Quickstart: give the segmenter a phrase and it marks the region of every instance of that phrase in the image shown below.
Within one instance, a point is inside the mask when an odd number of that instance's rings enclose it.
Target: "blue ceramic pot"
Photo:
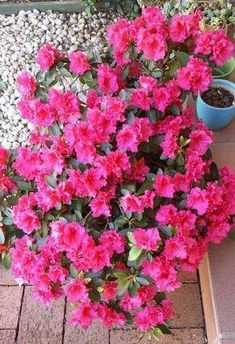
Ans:
[[[197,114],[198,118],[203,120],[203,121],[209,129],[216,130],[223,128],[229,124],[234,117],[235,119],[235,101],[232,106],[225,108],[223,108],[213,107],[204,102],[199,94],[197,98],[196,106],[197,108]],[[214,80],[214,81],[211,86],[218,87],[222,87],[228,90],[235,96],[235,85],[233,82],[221,79],[219,80]]]

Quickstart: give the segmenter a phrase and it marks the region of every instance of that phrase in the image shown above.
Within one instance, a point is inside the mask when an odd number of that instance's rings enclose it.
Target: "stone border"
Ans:
[[[60,0],[56,1],[42,1],[26,3],[19,3],[15,4],[11,3],[1,3],[0,6],[0,14],[6,15],[10,15],[14,13],[18,13],[20,10],[29,11],[36,9],[43,12],[50,10],[63,13],[77,13],[82,11],[83,10],[83,6],[81,0]],[[97,10],[101,10],[100,11],[104,10],[104,5],[103,7],[101,3],[97,5]]]

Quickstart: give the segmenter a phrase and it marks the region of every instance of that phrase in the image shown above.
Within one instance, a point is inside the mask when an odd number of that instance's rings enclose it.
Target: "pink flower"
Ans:
[[[136,133],[138,142],[139,144],[142,142],[148,142],[153,133],[151,122],[146,118],[136,118],[132,124],[131,127],[132,127],[134,132]]]
[[[174,160],[176,152],[178,148],[179,148],[177,144],[176,137],[171,133],[167,133],[165,136],[164,141],[162,141],[160,145],[163,150],[163,153],[162,153],[164,157],[167,157]]]
[[[125,241],[124,236],[123,236],[114,230],[110,230],[106,231],[100,236],[99,241],[102,246],[110,251],[110,255],[112,255],[114,251],[115,252],[119,254],[123,253],[125,248]]]
[[[170,224],[174,224],[175,220],[175,219],[177,216],[177,209],[174,205],[168,204],[170,205],[161,205],[159,210],[156,214],[156,219],[160,224],[165,225]]]
[[[194,57],[191,57],[186,67],[183,67],[179,69],[177,77],[177,82],[180,87],[184,90],[193,90],[191,91],[195,94],[199,94],[197,93],[207,90],[213,79],[212,76],[212,71],[208,64],[202,60],[198,58]]]
[[[157,293],[157,289],[156,285],[152,284],[145,286],[141,286],[138,290],[137,295],[141,300],[141,304],[151,304],[154,297]]]
[[[58,90],[52,89],[50,89],[48,93],[49,95],[48,102],[57,112],[59,116],[59,120],[63,123],[68,122],[74,123],[73,122],[80,118],[80,104],[79,100],[72,91],[68,91],[64,92]]]
[[[17,87],[20,94],[25,97],[30,97],[33,95],[37,88],[37,82],[35,78],[33,76],[26,72],[23,72],[17,79]]]
[[[114,300],[116,298],[118,290],[118,287],[116,282],[106,282],[103,288],[102,297],[105,300],[103,301],[109,302],[107,301]]]
[[[167,49],[167,45],[165,39],[163,35],[158,33],[152,33],[151,30],[145,29],[141,29],[143,30],[139,30],[137,40],[137,51],[143,51],[144,55],[146,59],[151,60],[157,61],[163,59],[166,53]]]
[[[109,217],[111,216],[109,200],[105,196],[99,195],[95,197],[97,198],[92,199],[89,205],[92,211],[92,216],[95,218],[102,216]]]
[[[73,311],[71,317],[69,321],[72,324],[77,324],[86,329],[89,327],[93,320],[94,320],[98,317],[97,316],[96,304],[94,304],[87,302],[83,302],[85,303],[82,303],[77,307],[75,311]]]
[[[100,190],[102,187],[106,185],[106,181],[105,180],[102,176],[101,171],[100,173],[99,169],[94,168],[90,168],[85,171],[82,177],[83,185],[83,186],[87,195],[88,196],[96,196],[96,195]]]
[[[17,189],[17,185],[16,184],[13,180],[13,179],[9,177],[0,169],[0,191],[4,193],[6,193],[13,190]]]
[[[36,59],[36,62],[39,64],[41,71],[46,71],[50,69],[56,62],[60,56],[60,53],[56,48],[49,44],[45,44],[42,48],[39,49]]]
[[[54,237],[56,242],[59,247],[63,250],[69,251],[75,249],[81,249],[82,242],[84,244],[84,248],[87,240],[87,235],[84,228],[79,224],[75,222],[68,223],[64,223],[60,221],[56,221],[58,222],[52,222],[50,225],[52,232],[52,237]]]
[[[158,174],[155,179],[155,183],[154,186],[158,197],[174,198],[173,197],[175,191],[174,188],[173,180],[169,175],[163,174]]]
[[[203,156],[206,152],[209,146],[212,142],[212,133],[210,133],[210,137],[205,131],[201,130],[195,130],[190,133],[190,142],[189,147],[192,151],[197,153],[198,155]]]
[[[142,202],[140,198],[134,195],[131,195],[127,193],[127,194],[122,197],[120,203],[123,209],[126,213],[133,213],[131,212],[141,213],[143,210]]]
[[[39,127],[48,127],[52,125],[56,119],[56,112],[48,103],[44,103],[38,98],[34,99],[25,99],[21,100],[18,104],[18,107],[20,111],[22,117],[26,119],[35,125]]]
[[[149,261],[144,261],[142,267],[143,265],[143,273],[150,276],[155,282],[160,291],[172,291],[179,287],[180,287],[181,283],[177,280],[177,274],[175,268],[174,263],[168,260],[163,256],[154,257],[151,263],[147,262]]]
[[[134,318],[134,322],[137,327],[138,328],[142,331],[147,331],[148,329],[156,327],[158,325],[162,324],[164,321],[164,317],[162,309],[160,306],[152,305],[154,306],[150,306],[146,307],[142,310],[137,311]]]
[[[110,329],[114,324],[120,326],[122,326],[125,322],[126,319],[123,313],[115,311],[115,310],[105,304],[99,304],[97,308],[99,318],[101,319],[104,325],[105,326]]]
[[[207,194],[205,190],[202,190],[198,187],[194,187],[196,188],[193,188],[188,196],[187,201],[187,206],[191,209],[197,210],[198,214],[201,215],[205,214],[207,210],[208,206],[208,203]]]
[[[183,174],[177,173],[174,176],[173,180],[175,191],[179,191],[188,192],[189,190],[189,181],[187,176]]]
[[[72,52],[69,54],[70,66],[70,71],[80,76],[90,69],[90,66],[87,57],[84,53],[80,51],[75,51],[77,52]]]
[[[234,45],[225,34],[223,30],[218,30],[213,33],[214,39],[214,43],[212,49],[212,55],[211,60],[213,60],[218,66],[222,66],[228,59],[232,57],[234,49]]]
[[[149,76],[145,76],[141,75],[139,79],[139,83],[142,89],[146,90],[149,93],[153,92],[156,89],[157,85],[157,80],[154,78]]]
[[[117,135],[117,140],[118,148],[123,150],[126,151],[130,150],[132,152],[136,152],[137,150],[138,143],[137,136],[134,130],[128,125],[124,125]]]
[[[70,283],[66,285],[65,292],[65,294],[68,298],[70,302],[75,303],[86,302],[88,299],[88,292],[85,281],[81,279],[78,279],[74,280]]]
[[[173,238],[169,238],[166,242],[164,252],[164,254],[168,260],[172,260],[176,258],[178,258],[182,259],[186,258],[187,254],[183,240],[179,237],[175,237]]]
[[[13,207],[13,221],[16,226],[21,229],[26,233],[29,234],[33,232],[34,230],[38,230],[40,228],[41,224],[40,220],[38,216],[33,209],[36,205],[36,201],[34,195],[35,194],[30,193],[32,194],[22,196],[15,207]]]
[[[116,93],[119,89],[118,80],[117,76],[115,72],[109,65],[101,64],[98,68],[98,83],[99,87],[103,94],[111,94]]]
[[[148,91],[144,89],[135,89],[131,94],[131,96],[130,101],[131,105],[135,106],[141,109],[146,111],[150,110],[151,104],[152,104],[152,100],[148,95]]]
[[[196,39],[196,46],[195,51],[196,53],[200,53],[206,55],[210,55],[210,60],[214,61],[217,65],[221,66],[222,65],[230,58],[231,58],[233,53],[234,47],[233,43],[231,42],[225,34],[223,30],[221,29],[222,30],[202,32],[198,35]]]
[[[149,228],[146,230],[147,229],[136,228],[133,233],[136,245],[138,247],[147,251],[155,251],[158,249],[160,240],[161,240],[159,233],[157,228]]]
[[[160,88],[156,88],[153,94],[153,98],[155,106],[158,110],[164,112],[167,107],[171,104],[171,99],[169,91],[167,88],[168,87],[158,87]]]
[[[146,176],[150,169],[149,168],[145,163],[144,157],[139,160],[135,160],[132,166],[131,167],[130,173],[129,175],[130,179],[131,179],[138,182],[142,182],[145,180]]]
[[[94,249],[90,252],[89,253],[90,257],[90,261],[92,265],[92,270],[95,272],[102,270],[104,267],[112,265],[110,263],[110,253],[108,249],[102,245],[92,248]]]
[[[170,25],[170,37],[173,42],[177,42],[181,43],[183,42],[192,35],[196,35],[199,31],[199,21],[201,20],[202,14],[203,13],[197,12],[199,13],[194,13],[187,15],[177,15],[172,18]]]
[[[135,308],[139,308],[142,304],[142,302],[141,298],[137,295],[133,297],[130,296],[128,292],[126,292],[124,296],[123,295],[121,302],[120,300],[120,305],[122,309],[126,311],[130,311]]]
[[[170,24],[170,37],[173,42],[178,42],[182,43],[183,42],[189,37],[191,33],[190,20],[190,16],[182,15],[177,15],[173,17]]]
[[[189,182],[194,181],[196,181],[200,179],[204,173],[206,165],[204,161],[198,156],[194,154],[195,155],[190,154],[186,159],[186,175]]]
[[[5,166],[6,166],[9,155],[8,151],[5,148],[1,147],[0,148],[0,170],[5,168]]]

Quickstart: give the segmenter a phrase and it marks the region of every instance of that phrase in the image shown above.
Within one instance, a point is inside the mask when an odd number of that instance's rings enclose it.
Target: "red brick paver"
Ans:
[[[0,344],[14,344],[15,342],[16,331],[14,330],[0,330]]]
[[[67,323],[65,327],[64,340],[64,344],[109,344],[109,331],[105,328],[98,322],[96,322],[92,324],[92,326],[86,331],[85,331],[76,326],[72,326]],[[70,316],[72,309],[72,308],[68,303],[67,305],[66,316],[66,320],[68,320]]]
[[[20,310],[22,296],[23,288],[21,288],[17,286],[5,286],[7,287],[0,286],[0,329],[16,329]]]
[[[184,284],[182,287],[176,290],[168,296],[172,301],[176,311],[176,315],[170,323],[172,328],[202,328],[203,326],[202,307],[200,299],[200,293],[198,284]]]
[[[203,331],[202,329],[176,329],[172,331],[172,335],[168,335],[161,338],[158,342],[154,340],[149,341],[147,337],[143,337],[140,341],[140,332],[134,330],[130,331],[116,330],[112,330],[110,334],[110,344],[158,344],[156,343],[163,344],[204,344],[205,342]]]
[[[31,287],[26,287],[24,297],[22,309],[19,326],[19,330],[17,344],[58,344],[62,343],[64,313],[65,301],[63,300],[58,301],[54,302],[50,306],[46,308],[43,304],[37,303],[32,299]]]
[[[110,331],[104,328],[98,323],[93,324],[91,328],[86,332],[77,327],[72,326],[66,323],[71,312],[71,305],[66,305],[65,300],[54,302],[50,307],[46,308],[41,304],[34,301],[31,294],[32,288],[28,286],[25,287],[24,297],[22,297],[23,289],[17,286],[6,286],[5,283],[13,283],[8,273],[1,272],[1,278],[0,295],[0,344],[95,344],[137,344],[141,333],[134,329],[129,328],[123,329],[114,329]],[[203,316],[199,288],[196,274],[181,274],[180,278],[183,283],[182,287],[169,296],[173,300],[176,310],[176,317],[171,323],[173,335],[165,336],[160,340],[159,344],[204,344]],[[155,341],[148,342],[146,338],[142,338],[139,344],[156,343]]]
[[[18,285],[16,281],[14,279],[11,273],[10,272],[10,271],[5,270],[1,264],[0,267],[0,286],[3,285],[11,286],[12,285]]]

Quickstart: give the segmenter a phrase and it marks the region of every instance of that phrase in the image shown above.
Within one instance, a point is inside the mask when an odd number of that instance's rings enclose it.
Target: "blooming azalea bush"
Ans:
[[[228,235],[235,212],[235,200],[230,196],[235,190],[235,176],[228,166],[218,169],[212,159],[209,147],[213,139],[213,135],[202,122],[195,122],[193,108],[183,108],[185,96],[191,92],[195,94],[208,88],[212,81],[211,64],[221,65],[232,55],[233,46],[222,30],[204,33],[199,30],[200,13],[175,17],[169,22],[157,8],[152,7],[144,10],[141,16],[132,21],[122,19],[108,29],[108,38],[114,53],[114,59],[109,55],[105,64],[97,56],[89,56],[80,51],[67,55],[48,44],[41,48],[36,58],[41,71],[35,77],[25,72],[18,79],[18,89],[22,96],[18,106],[22,116],[34,124],[35,128],[31,133],[29,145],[18,149],[16,153],[0,149],[1,210],[3,227],[0,232],[2,257],[7,266],[11,255],[13,273],[20,283],[29,283],[33,285],[35,298],[47,304],[51,301],[66,296],[74,306],[70,322],[86,328],[96,319],[100,319],[107,328],[132,322],[139,329],[155,336],[161,332],[167,333],[166,321],[174,316],[173,307],[165,295],[181,286],[178,275],[179,271],[195,271],[207,251],[209,242],[218,243]]]

